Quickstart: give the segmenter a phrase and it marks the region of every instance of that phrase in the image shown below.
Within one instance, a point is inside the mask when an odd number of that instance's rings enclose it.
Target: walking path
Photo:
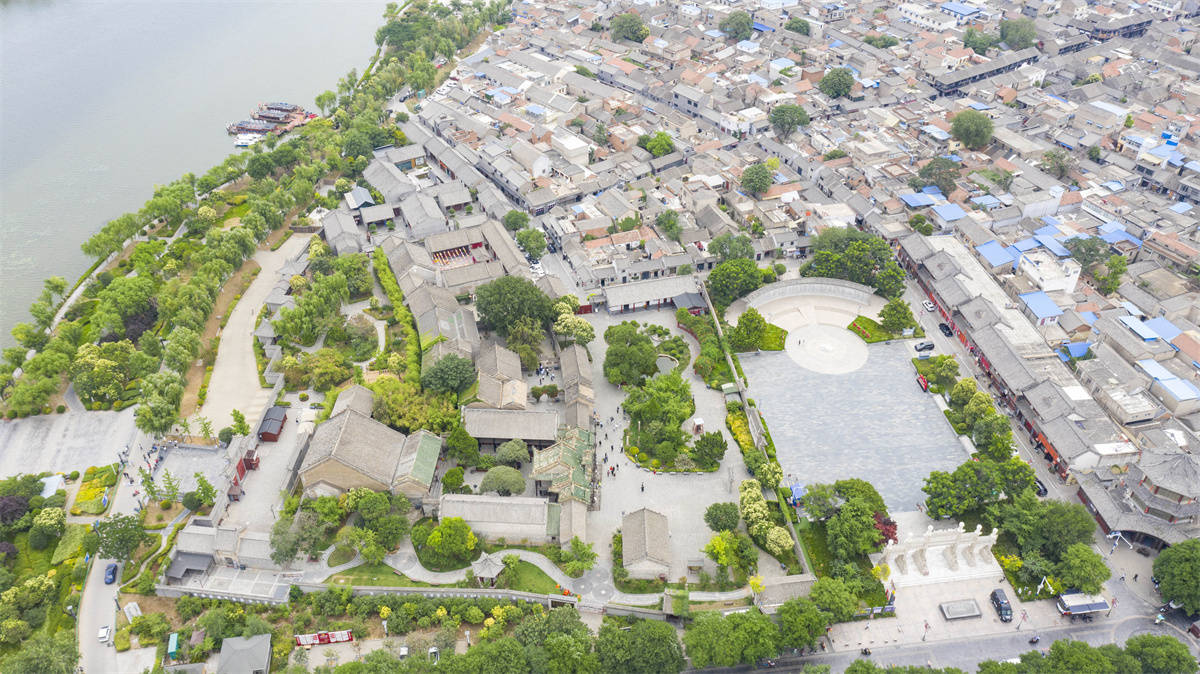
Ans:
[[[299,234],[293,236],[276,251],[258,250],[252,259],[260,265],[261,271],[246,290],[233,310],[225,327],[220,333],[221,343],[210,380],[207,398],[199,414],[211,420],[214,428],[220,429],[232,424],[231,410],[239,409],[249,421],[257,420],[263,409],[271,403],[269,390],[260,387],[253,347],[255,320],[268,295],[278,280],[278,269],[307,246],[311,235]]]

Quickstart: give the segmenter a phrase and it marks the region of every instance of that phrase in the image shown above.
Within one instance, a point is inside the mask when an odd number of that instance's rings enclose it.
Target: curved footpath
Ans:
[[[661,602],[662,593],[632,594],[617,591],[612,583],[610,570],[606,567],[595,567],[579,578],[571,578],[546,556],[536,552],[520,548],[500,550],[491,554],[502,557],[512,553],[522,560],[535,565],[561,587],[579,597],[585,603],[600,605],[611,603],[639,606],[649,606]],[[462,581],[467,567],[445,572],[430,571],[421,565],[410,540],[405,540],[397,551],[385,556],[384,561],[388,566],[412,580],[433,585],[448,585]],[[694,601],[721,601],[741,599],[750,596],[750,590],[745,587],[726,592],[692,592],[689,597]],[[357,555],[353,560],[338,567],[325,569],[326,577],[357,566],[360,562]],[[322,569],[329,554],[328,550],[321,560]]]

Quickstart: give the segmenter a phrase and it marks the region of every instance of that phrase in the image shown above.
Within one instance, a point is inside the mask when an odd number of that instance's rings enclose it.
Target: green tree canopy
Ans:
[[[780,104],[771,109],[769,117],[770,122],[780,136],[785,138],[789,136],[799,127],[807,125],[810,120],[808,114],[801,106],[793,104]]]
[[[852,72],[846,68],[834,68],[827,73],[819,82],[818,87],[824,94],[830,98],[835,99],[843,97],[850,93],[855,81]]]
[[[1032,46],[1036,37],[1036,26],[1033,20],[1026,18],[1011,20],[1001,20],[1000,25],[1000,40],[1013,50],[1020,50]]]
[[[730,531],[736,530],[740,521],[740,512],[737,504],[730,502],[712,503],[705,511],[704,519],[709,528],[715,532]]]
[[[741,179],[741,187],[755,196],[765,193],[769,189],[773,183],[773,178],[771,169],[764,163],[757,163],[746,168],[743,172]]]
[[[736,41],[741,41],[748,40],[753,34],[753,20],[747,12],[743,11],[735,11],[730,14],[719,23],[719,29],[730,38]]]
[[[993,129],[993,123],[990,117],[983,113],[975,110],[964,110],[956,115],[952,122],[951,129],[952,135],[970,149],[978,149],[984,147],[991,141]]]
[[[443,356],[422,372],[421,379],[422,387],[437,392],[458,394],[467,389],[476,379],[475,367],[471,360],[454,354],[448,354]]]
[[[625,13],[614,17],[611,23],[611,32],[614,40],[624,39],[639,43],[646,39],[649,35],[649,30],[638,15],[631,13]]]
[[[476,307],[479,313],[480,322],[504,336],[508,336],[510,327],[523,318],[534,319],[539,326],[553,316],[551,299],[532,282],[524,278],[513,276],[506,276],[479,287],[476,291]]]
[[[1200,539],[1190,539],[1165,549],[1154,560],[1153,569],[1155,576],[1159,579],[1162,596],[1167,599],[1179,602],[1189,614],[1200,613],[1200,585],[1197,581],[1200,577]]]
[[[724,261],[717,265],[710,273],[707,280],[708,289],[713,303],[719,307],[725,307],[761,286],[762,278],[757,267],[752,260],[741,258]]]
[[[528,255],[535,260],[539,260],[545,252],[546,248],[546,237],[542,230],[529,228],[519,230],[516,234],[516,240]]]

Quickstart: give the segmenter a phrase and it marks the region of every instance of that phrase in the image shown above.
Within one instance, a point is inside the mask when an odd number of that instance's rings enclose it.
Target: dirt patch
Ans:
[[[201,339],[201,344],[206,347],[219,332],[223,317],[228,313],[235,296],[241,295],[248,287],[256,274],[262,267],[252,259],[246,261],[242,266],[223,286],[214,305],[214,308],[207,321]],[[181,417],[190,418],[199,408],[199,391],[203,381],[207,365],[202,358],[193,362],[187,373],[187,382],[180,410]]]

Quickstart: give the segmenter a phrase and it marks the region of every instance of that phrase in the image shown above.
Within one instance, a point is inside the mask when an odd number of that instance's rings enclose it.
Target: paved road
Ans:
[[[211,420],[216,430],[232,424],[231,410],[239,409],[251,423],[258,419],[265,406],[271,403],[269,391],[262,389],[259,383],[253,347],[255,320],[267,297],[277,281],[277,273],[284,263],[306,247],[311,235],[295,235],[276,251],[258,250],[252,258],[261,266],[261,271],[242,295],[220,335],[221,343],[210,380],[207,398],[200,414]]]

